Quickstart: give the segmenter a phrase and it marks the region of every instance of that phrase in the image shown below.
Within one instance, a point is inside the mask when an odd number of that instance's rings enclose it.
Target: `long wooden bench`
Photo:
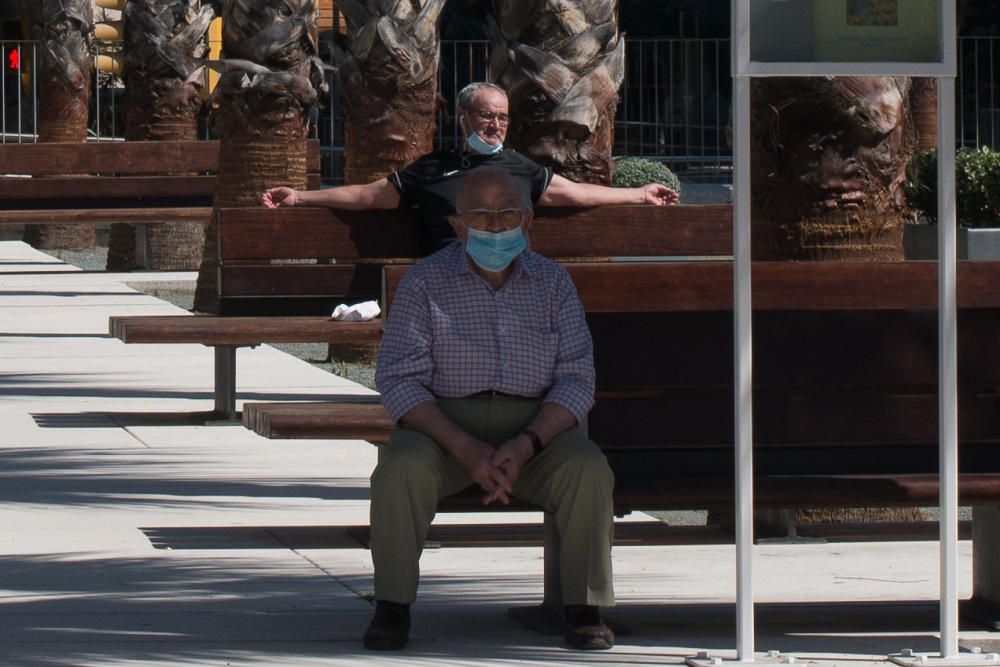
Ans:
[[[215,413],[222,418],[236,418],[236,349],[267,343],[315,342],[320,343],[377,343],[381,335],[381,319],[366,323],[333,322],[328,317],[336,304],[380,297],[382,266],[413,262],[422,255],[421,231],[414,215],[409,211],[341,212],[312,208],[278,209],[246,208],[220,210],[217,242],[219,271],[218,290],[219,316],[117,316],[109,319],[110,334],[126,343],[211,345],[215,350]],[[548,256],[586,258],[596,261],[642,247],[643,253],[701,255],[729,236],[729,207],[673,207],[665,213],[646,206],[585,210],[540,209],[533,228],[533,245]],[[596,243],[610,226],[621,229],[612,240]]]
[[[937,264],[932,262],[883,262],[875,263],[755,263],[753,267],[756,507],[936,505],[937,501]],[[584,303],[594,339],[599,398],[589,420],[590,435],[603,447],[616,473],[615,511],[732,507],[733,498],[732,263],[727,261],[565,261]],[[974,507],[975,609],[996,628],[1000,622],[1000,568],[991,547],[1000,539],[1000,351],[995,342],[1000,322],[1000,262],[959,263],[960,498]],[[360,438],[383,443],[393,428],[379,404],[245,404],[244,424],[267,437]],[[701,236],[680,207],[664,215],[680,214],[634,237],[626,226],[612,228],[581,212],[594,226],[575,241],[547,254],[560,258],[595,256],[598,248],[608,256],[685,254],[720,255],[730,247],[727,233]],[[480,508],[474,491],[444,501],[441,511],[467,511]],[[407,267],[386,266],[385,289],[390,296]],[[538,227],[536,248],[542,251],[555,228]],[[682,243],[684,238],[699,238],[703,245],[695,253]]]
[[[137,225],[136,254],[138,263],[142,267],[146,246],[144,224],[175,222],[209,223],[218,164],[219,141],[201,141],[114,141],[79,143],[0,144],[0,225],[90,224],[99,225],[122,223]],[[309,188],[320,188],[318,140],[308,143]]]

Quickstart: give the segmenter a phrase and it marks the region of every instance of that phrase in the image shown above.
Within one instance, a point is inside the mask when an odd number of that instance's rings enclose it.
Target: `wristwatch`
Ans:
[[[541,439],[537,433],[529,429],[524,429],[520,432],[529,439],[533,448],[533,456],[536,456],[541,453],[543,447]]]

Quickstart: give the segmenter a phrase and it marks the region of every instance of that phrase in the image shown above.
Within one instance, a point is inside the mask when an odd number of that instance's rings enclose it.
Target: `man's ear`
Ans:
[[[457,215],[453,215],[446,217],[453,230],[458,238],[462,239],[462,231],[464,231],[460,221],[460,217]]]
[[[522,226],[524,232],[527,232],[530,227],[534,217],[533,209],[529,208],[524,213],[523,221]]]

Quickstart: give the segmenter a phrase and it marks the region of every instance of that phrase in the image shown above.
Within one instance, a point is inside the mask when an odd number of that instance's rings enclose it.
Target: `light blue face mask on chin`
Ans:
[[[497,233],[470,229],[467,228],[466,252],[475,263],[482,269],[495,273],[503,271],[526,249],[527,243],[522,230],[522,225],[513,229]]]
[[[495,145],[491,145],[484,140],[478,133],[474,132],[466,136],[466,142],[470,149],[481,155],[493,155],[498,153],[503,150],[503,143],[500,142]]]

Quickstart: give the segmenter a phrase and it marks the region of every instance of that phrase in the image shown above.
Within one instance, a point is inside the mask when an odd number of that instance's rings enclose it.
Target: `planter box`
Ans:
[[[959,227],[957,238],[957,254],[959,259],[980,260],[1000,260],[1000,228],[973,229]],[[905,258],[917,260],[932,260],[937,258],[938,229],[936,225],[919,225],[909,224],[904,227],[903,237]]]

